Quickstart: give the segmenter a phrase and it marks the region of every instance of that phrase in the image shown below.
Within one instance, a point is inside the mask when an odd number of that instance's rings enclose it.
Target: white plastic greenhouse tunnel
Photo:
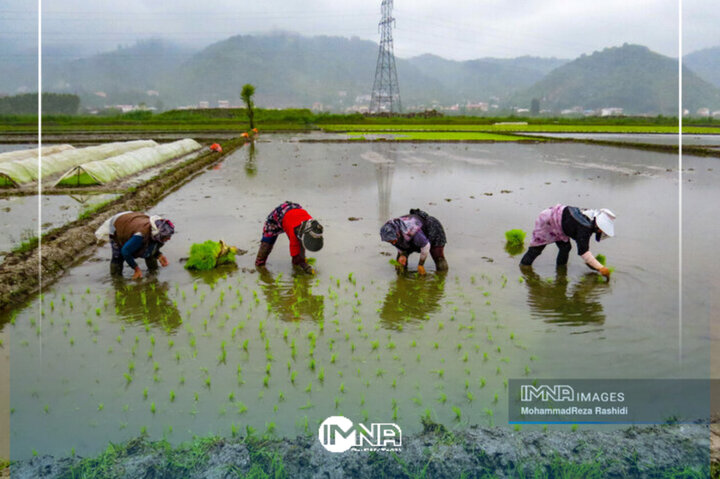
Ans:
[[[152,147],[147,147],[102,160],[88,162],[70,169],[56,182],[56,186],[75,186],[101,185],[124,178],[149,168],[183,156],[201,149],[202,145],[192,139],[187,138],[175,142]]]
[[[142,148],[157,146],[156,142],[152,140],[137,140],[126,142],[115,142],[78,149],[69,149],[41,157],[41,169],[38,168],[38,162],[36,157],[22,159],[8,162],[0,163],[0,187],[17,187],[38,180],[40,172],[43,179],[51,177],[64,172],[72,168],[88,162],[105,159]]]
[[[13,161],[24,160],[30,158],[38,159],[38,148],[33,149],[26,149],[0,153],[0,163],[4,163]],[[41,155],[46,156],[63,151],[75,149],[71,144],[61,144],[55,145],[45,146],[41,148]]]

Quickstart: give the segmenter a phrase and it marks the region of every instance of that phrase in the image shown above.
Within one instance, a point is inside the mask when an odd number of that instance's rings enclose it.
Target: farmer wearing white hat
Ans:
[[[530,247],[521,260],[521,265],[529,266],[541,253],[546,245],[554,242],[559,248],[556,264],[560,266],[567,264],[571,247],[570,239],[575,240],[579,254],[588,266],[595,269],[608,279],[611,272],[599,262],[589,250],[590,240],[594,233],[597,241],[614,236],[614,221],[616,217],[614,213],[607,209],[583,209],[576,207],[558,204],[552,207],[542,211],[536,220]]]

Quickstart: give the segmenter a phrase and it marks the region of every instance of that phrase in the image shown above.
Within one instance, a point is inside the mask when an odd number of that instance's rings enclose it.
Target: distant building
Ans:
[[[96,91],[98,92],[94,92],[94,96],[95,95],[102,98],[106,98],[107,96],[107,94],[105,92],[101,91]]]
[[[699,108],[697,111],[697,115],[700,116],[704,117],[708,117],[710,116],[710,112],[709,108]]]
[[[575,107],[567,109],[561,110],[561,115],[565,115],[578,114],[582,113],[583,111],[582,107],[576,106]]]
[[[209,108],[209,102],[207,101],[199,101],[198,104],[198,108],[202,109],[206,109]]]
[[[489,107],[488,103],[480,102],[478,103],[467,103],[465,107],[467,110],[472,111],[480,111],[484,112],[488,111]]]
[[[618,116],[623,115],[623,108],[615,107],[608,107],[604,108],[600,108],[600,116],[604,117],[607,116]]]
[[[320,102],[316,102],[312,104],[311,110],[316,111],[323,111],[324,107],[324,105]]]
[[[366,105],[358,105],[356,104],[346,108],[345,111],[348,113],[368,113],[370,108]]]
[[[720,110],[717,110],[712,112],[712,117],[715,118],[720,118]]]
[[[338,96],[341,97],[346,97],[347,95],[347,91],[341,90],[343,91],[338,91]]]
[[[229,101],[227,100],[218,100],[218,108],[222,109],[226,109],[230,108]]]
[[[155,90],[148,90],[147,92],[146,90],[146,95],[149,96],[159,96],[159,92]]]

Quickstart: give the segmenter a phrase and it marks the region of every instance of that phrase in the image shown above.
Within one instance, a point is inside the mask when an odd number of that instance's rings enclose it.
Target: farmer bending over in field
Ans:
[[[593,233],[597,241],[614,236],[614,226],[615,214],[607,209],[582,209],[575,207],[558,204],[541,212],[535,223],[530,246],[521,261],[521,265],[530,266],[541,253],[546,245],[554,242],[559,248],[556,263],[559,267],[567,264],[571,247],[570,239],[574,239],[577,245],[578,253],[589,267],[595,269],[608,279],[611,272],[599,262],[589,250],[589,243]]]
[[[283,232],[287,234],[290,244],[290,254],[292,258],[292,264],[308,274],[314,274],[314,270],[307,262],[305,255],[305,249],[315,252],[323,248],[323,227],[315,220],[299,205],[287,200],[272,211],[264,224],[261,242],[255,263],[256,267],[264,267],[278,236]]]
[[[446,243],[446,237],[442,225],[438,220],[419,209],[411,209],[409,214],[387,221],[380,230],[381,239],[394,245],[399,251],[397,257],[397,268],[402,271],[406,269],[409,253],[420,252],[418,267],[418,273],[422,275],[426,274],[424,264],[429,252],[432,257],[436,267],[436,271],[448,271],[448,264],[444,256],[444,247]]]
[[[161,247],[169,240],[174,233],[174,226],[172,222],[159,216],[148,216],[147,214],[129,211],[118,214],[109,219],[103,227],[109,227],[109,239],[112,247],[111,274],[116,275],[121,275],[125,261],[135,270],[132,279],[139,279],[143,276],[140,268],[134,258],[144,258],[149,270],[156,270],[158,261],[163,267],[168,266],[168,261],[160,251]]]

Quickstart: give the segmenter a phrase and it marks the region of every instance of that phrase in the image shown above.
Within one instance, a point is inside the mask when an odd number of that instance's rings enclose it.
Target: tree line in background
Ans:
[[[79,96],[72,94],[42,93],[42,110],[43,114],[59,115],[74,115],[78,113],[80,102]],[[38,93],[29,93],[0,98],[0,115],[37,115],[38,111]]]

